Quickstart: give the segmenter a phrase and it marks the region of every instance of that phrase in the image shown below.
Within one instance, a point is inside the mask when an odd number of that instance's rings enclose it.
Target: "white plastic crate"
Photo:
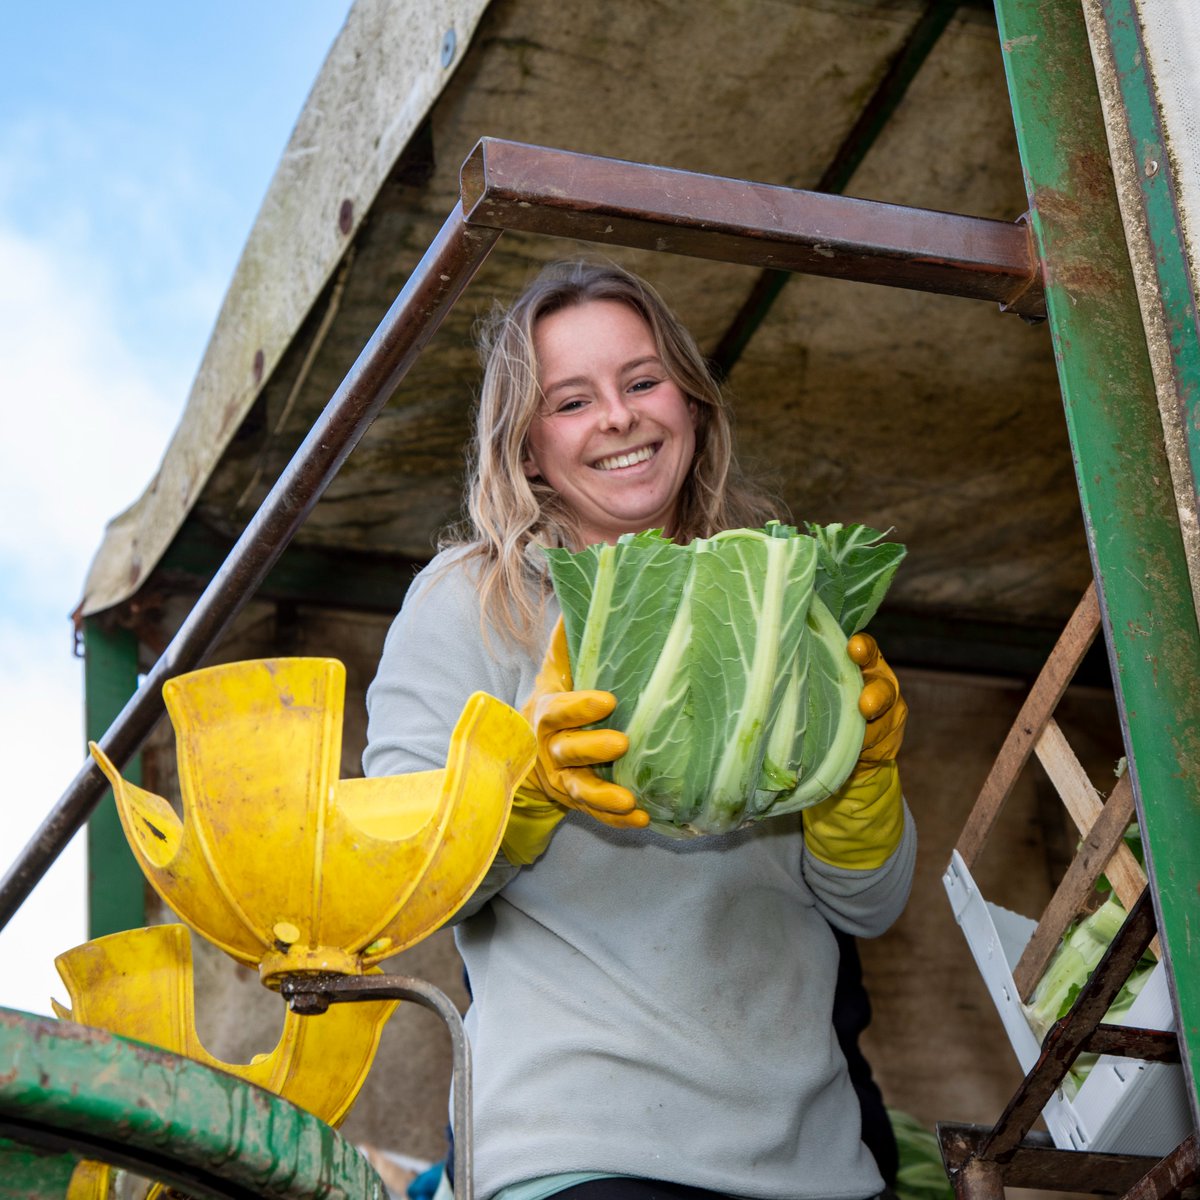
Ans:
[[[1042,1116],[1057,1148],[1162,1156],[1170,1152],[1193,1130],[1182,1066],[1103,1055],[1099,1059],[1072,1100],[1059,1089],[1046,1106]],[[1011,974],[1036,926],[1035,921],[984,900],[962,857],[955,850],[943,880],[954,913],[1002,1021],[1022,1070],[1028,1072],[1040,1054],[1040,1043],[1025,1018]],[[1125,1023],[1133,1027],[1167,1030],[1175,1028],[1165,968],[1160,961],[1131,1008]]]

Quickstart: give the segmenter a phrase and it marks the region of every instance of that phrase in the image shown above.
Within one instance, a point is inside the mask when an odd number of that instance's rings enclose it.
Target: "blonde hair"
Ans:
[[[549,265],[508,308],[497,307],[479,327],[478,340],[484,370],[468,461],[467,520],[444,537],[439,547],[466,546],[465,559],[476,561],[484,625],[532,648],[547,585],[526,556],[531,545],[580,547],[578,520],[558,494],[544,480],[527,478],[523,467],[528,434],[542,401],[533,336],[538,320],[567,307],[603,299],[627,304],[643,318],[651,330],[665,371],[696,408],[696,451],[680,495],[674,538],[683,543],[724,529],[763,523],[778,505],[744,479],[735,460],[730,407],[690,334],[649,283],[614,264],[573,261]]]

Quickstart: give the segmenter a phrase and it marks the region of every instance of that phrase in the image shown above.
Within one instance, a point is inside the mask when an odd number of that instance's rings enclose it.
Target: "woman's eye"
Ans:
[[[639,380],[630,385],[629,391],[634,392],[642,392],[647,391],[658,385],[660,380],[651,378]]]
[[[564,400],[554,411],[557,413],[566,413],[578,411],[586,405],[586,401],[580,398]]]

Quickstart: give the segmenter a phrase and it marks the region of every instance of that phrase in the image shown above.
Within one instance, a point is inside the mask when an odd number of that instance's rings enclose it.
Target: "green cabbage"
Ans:
[[[657,530],[624,536],[614,545],[596,545],[579,552],[547,549],[554,588],[561,603],[575,688],[611,691],[619,704],[605,725],[628,733],[631,749],[601,773],[632,790],[658,830],[676,837],[722,832],[764,817],[793,812],[825,799],[845,781],[860,751],[865,725],[857,709],[862,675],[846,653],[846,640],[873,617],[906,550],[866,526],[808,526],[807,534],[774,521],[762,529],[737,529],[679,546]]]

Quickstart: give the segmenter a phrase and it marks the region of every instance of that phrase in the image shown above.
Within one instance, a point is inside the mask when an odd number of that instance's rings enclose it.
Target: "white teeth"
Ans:
[[[654,447],[648,446],[639,450],[624,454],[617,455],[597,461],[594,465],[596,469],[607,471],[630,466],[650,459],[655,453]]]

